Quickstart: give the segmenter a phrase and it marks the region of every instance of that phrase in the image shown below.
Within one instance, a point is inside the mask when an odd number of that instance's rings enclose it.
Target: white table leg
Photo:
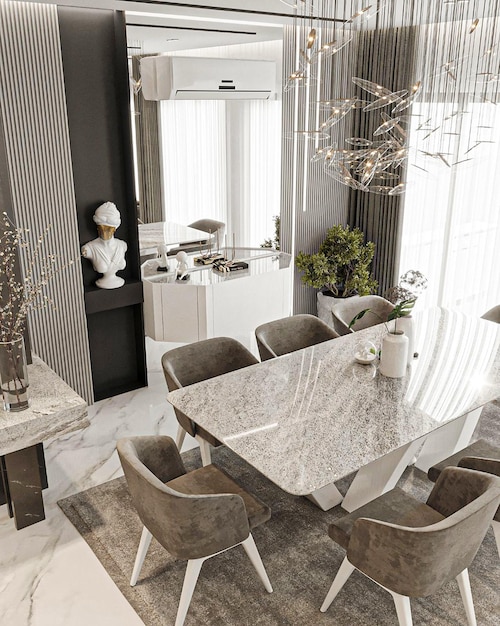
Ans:
[[[444,425],[428,435],[415,463],[415,467],[425,472],[435,464],[447,458],[462,449],[468,446],[481,415],[482,407],[471,412]]]
[[[341,505],[346,511],[351,512],[393,488],[416,453],[418,449],[422,444],[422,440],[420,439],[403,446],[363,467],[358,471],[345,496]]]
[[[331,483],[308,495],[306,497],[324,511],[326,511],[341,503],[343,499],[342,495],[333,483]]]

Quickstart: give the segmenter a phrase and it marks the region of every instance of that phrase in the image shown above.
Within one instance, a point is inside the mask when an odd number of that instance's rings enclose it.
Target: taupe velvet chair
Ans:
[[[457,466],[490,473],[500,477],[500,448],[490,443],[483,439],[480,439],[446,459],[428,469],[428,476],[431,481],[435,482],[445,467],[453,466]],[[500,557],[500,507],[496,512],[491,524],[494,532],[498,551]]]
[[[174,256],[180,251],[184,251],[188,253],[193,252],[198,252],[207,250],[210,245],[216,247],[218,242],[220,248],[224,245],[225,223],[215,220],[206,218],[195,221],[187,226],[207,233],[207,237],[201,241],[182,243],[178,246],[169,250],[168,252],[168,256]]]
[[[119,439],[117,449],[134,506],[144,526],[130,582],[131,587],[136,584],[147,551],[153,536],[175,558],[188,560],[175,626],[183,625],[203,562],[216,555],[240,544],[245,550],[268,592],[272,592],[272,587],[261,559],[250,530],[268,520],[271,515],[269,507],[245,490],[228,475],[213,464],[187,473],[175,443],[169,436],[144,436]]]
[[[476,554],[500,501],[500,477],[467,469],[450,467],[443,470],[425,504],[413,498],[400,489],[390,491],[330,525],[329,536],[348,552],[321,607],[322,612],[326,611],[353,571],[357,569],[388,591],[393,597],[400,626],[412,626],[410,597],[425,597],[434,593],[453,578],[457,580],[467,616],[469,626],[476,624],[469,579],[467,570]]]
[[[332,307],[332,311],[335,327],[340,329],[345,334],[361,330],[375,325],[385,321],[394,308],[393,304],[380,296],[372,295],[366,296],[356,296],[340,301]],[[349,328],[350,323],[354,317],[364,309],[371,309],[361,319],[356,322],[352,328]]]
[[[500,305],[497,305],[486,312],[481,316],[483,320],[484,319],[490,321],[495,322],[500,324]]]
[[[334,330],[314,315],[300,314],[272,321],[259,326],[255,332],[259,352],[262,362],[297,350],[315,345],[340,336]]]
[[[258,359],[237,340],[225,337],[217,337],[182,346],[166,352],[162,358],[162,366],[169,391],[171,391],[239,369],[258,363]],[[222,444],[205,430],[197,425],[180,411],[174,408],[179,425],[176,441],[180,452],[182,448],[186,432],[196,438],[199,443],[203,466],[211,463],[210,445],[217,446]]]

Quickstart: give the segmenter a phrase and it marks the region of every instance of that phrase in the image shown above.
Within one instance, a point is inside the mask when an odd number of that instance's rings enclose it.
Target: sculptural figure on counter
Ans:
[[[188,254],[184,251],[179,251],[176,255],[176,259],[178,263],[176,271],[176,280],[181,281],[185,281],[189,279],[189,275],[188,270],[189,269],[188,262]]]
[[[125,282],[123,278],[116,276],[116,272],[126,267],[125,255],[127,248],[127,243],[114,237],[114,233],[121,223],[120,213],[113,202],[105,202],[96,209],[93,219],[97,226],[98,237],[82,246],[81,252],[83,257],[87,258],[92,264],[95,271],[104,275],[95,282],[97,286],[104,289],[112,289],[121,287]]]

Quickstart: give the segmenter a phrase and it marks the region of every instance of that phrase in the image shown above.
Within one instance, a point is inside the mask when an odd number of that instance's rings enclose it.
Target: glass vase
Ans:
[[[16,335],[12,341],[4,341],[0,342],[0,380],[1,390],[3,397],[3,407],[5,411],[21,411],[29,407],[28,391],[29,383],[23,335]]]

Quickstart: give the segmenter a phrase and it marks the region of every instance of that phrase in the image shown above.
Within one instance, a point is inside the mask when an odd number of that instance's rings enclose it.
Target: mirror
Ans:
[[[169,15],[127,13],[127,35],[130,60],[134,147],[136,159],[136,184],[140,220],[145,223],[167,221],[187,225],[206,218],[224,222],[229,236],[233,234],[238,246],[257,247],[269,240],[275,241],[275,221],[279,219],[281,184],[281,111],[282,19],[273,24],[266,16],[252,15],[251,19],[217,18],[218,11],[198,11],[197,15],[179,12],[173,15],[169,9]],[[269,99],[164,100],[150,101],[144,99],[141,86],[140,58],[160,53],[173,56],[274,61],[276,65],[276,95]]]

